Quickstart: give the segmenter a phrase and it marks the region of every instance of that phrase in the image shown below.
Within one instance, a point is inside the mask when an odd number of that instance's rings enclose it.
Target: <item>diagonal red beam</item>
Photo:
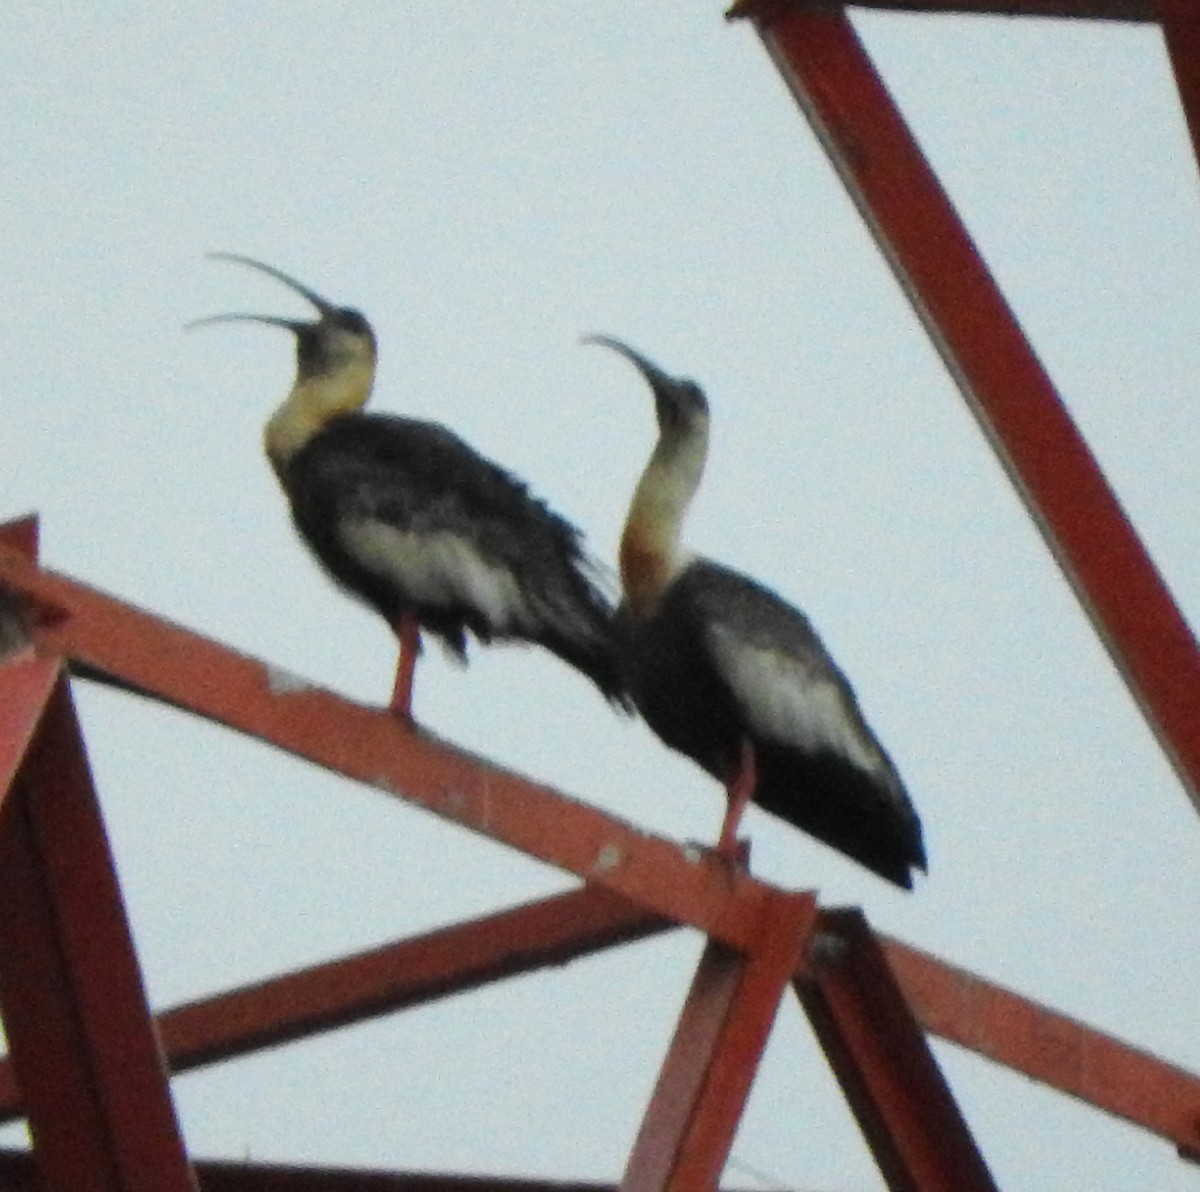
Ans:
[[[1156,0],[1156,8],[1192,142],[1194,156],[1200,166],[1200,11],[1193,0]]]
[[[52,909],[39,866],[29,821],[27,792],[19,783],[10,793],[0,816],[0,1003],[13,1060],[21,1075],[41,1174],[51,1188],[78,1188],[80,1192],[115,1192],[115,1177],[110,1163],[104,1123],[80,1057],[85,1050],[62,957],[57,946]]]
[[[1101,1049],[1123,1068],[1120,1086],[1150,1090],[1139,1102],[1093,1085],[1084,1089],[1052,1071],[1044,1072],[1010,1053],[1003,1034],[945,1028],[942,1024],[955,1021],[946,1001],[937,993],[938,985],[925,980],[922,990],[911,994],[929,1028],[1003,1063],[1010,1064],[1088,1101],[1175,1141],[1182,1148],[1194,1147],[1196,1135],[1189,1125],[1192,1106],[1200,1105],[1200,1080],[1081,1024],[1073,1024],[1080,1035],[1072,1045],[1082,1049]],[[79,588],[35,571],[35,580],[46,579],[46,584],[26,583],[27,594],[50,603],[51,597],[68,597]],[[11,1112],[18,1102],[8,1068],[0,1068],[0,1106]],[[931,958],[924,958],[929,974],[962,972]],[[1007,995],[1028,1007],[1032,1022],[1039,1022],[1039,1015],[1053,1013],[1011,994]],[[991,988],[982,978],[964,975],[981,988]],[[213,1015],[221,1014],[222,998],[212,1000]],[[0,707],[7,710],[15,705],[0,699]],[[0,675],[11,676],[12,670],[0,667]],[[0,552],[0,575],[7,559]],[[1184,1107],[1171,1116],[1171,1105]],[[247,660],[240,660],[250,666],[259,666]],[[953,989],[953,982],[940,988]],[[893,942],[889,948],[904,947]]]
[[[305,1167],[292,1165],[223,1161],[198,1161],[196,1167],[202,1192],[616,1192],[616,1185],[607,1182],[546,1180],[542,1179],[464,1175],[437,1172],[371,1171],[357,1168]],[[0,1192],[43,1192],[28,1154],[0,1150]]]
[[[22,601],[0,590],[0,664],[4,664],[17,654],[26,651],[29,645],[30,617]],[[36,560],[38,553],[38,522],[36,516],[27,517],[0,524],[0,545],[31,560]],[[0,792],[4,787],[4,777],[0,771]]]
[[[40,1175],[49,1192],[119,1192],[132,1188],[153,1192],[183,1192],[194,1187],[168,1090],[166,1072],[146,1000],[113,865],[74,714],[64,681],[53,689],[0,816],[0,1001],[14,1069],[23,1092]],[[14,669],[0,667],[0,701]]]
[[[1149,22],[1155,19],[1154,0],[854,0],[854,6],[910,12],[945,14],[1008,16]],[[806,0],[740,0],[729,9],[729,15],[736,17],[758,13],[766,14],[770,6],[791,4],[804,5]],[[808,7],[820,7],[826,0],[807,0]]]
[[[0,666],[0,807],[11,788],[32,744],[51,697],[59,681],[62,667],[58,660],[37,658],[29,654]]]
[[[638,903],[677,922],[688,923],[736,949],[744,949],[753,936],[769,887],[698,849],[648,835],[585,804],[485,762],[422,731],[412,729],[384,711],[355,704],[187,630],[45,570],[0,547],[0,588],[8,587],[40,609],[55,611],[33,627],[40,648],[62,654],[78,666],[149,696],[270,742],[282,749],[434,813]]]
[[[643,937],[673,925],[603,890],[586,888],[224,993],[163,1012],[158,1025],[171,1069],[177,1073],[460,991],[517,972],[560,963],[610,945]],[[879,937],[914,1012],[926,1030],[1163,1137],[1184,1151],[1200,1151],[1200,1077],[972,973],[895,940]],[[0,1122],[21,1114],[21,1099],[9,1062],[0,1060]]]
[[[1094,1086],[1082,1088],[1052,1071],[1044,1072],[1009,1053],[1003,1032],[967,1031],[964,1026],[947,1027],[956,1020],[951,1012],[954,985],[928,980],[909,992],[929,1028],[1003,1063],[1007,1063],[1175,1141],[1181,1148],[1195,1148],[1195,1132],[1189,1127],[1195,1105],[1200,1104],[1200,1079],[1078,1023],[1070,1024],[1080,1033],[1071,1045],[1085,1049],[1099,1048],[1121,1067],[1120,1086],[1150,1090],[1142,1100],[1113,1096],[1110,1090]],[[33,569],[32,580],[24,585],[26,595],[49,606],[61,619],[69,614],[62,608],[55,609],[54,599],[65,598],[68,604],[72,594],[88,591]],[[993,988],[980,978],[958,971],[930,957],[922,958],[928,975],[958,974],[983,989]],[[1006,994],[1026,1009],[1032,1023],[1041,1022],[1040,1015],[1049,1015],[1061,1022],[1071,1022],[1013,994]],[[0,1071],[0,1103],[9,1108],[17,1104],[14,1087],[4,1083],[6,1068]],[[0,553],[0,575],[4,574],[5,564],[12,561]],[[221,998],[212,999],[213,1014],[219,1014]],[[0,667],[0,676],[12,677],[13,671]],[[13,705],[0,698],[0,708],[10,709]],[[241,658],[244,664],[254,667],[260,665]],[[903,949],[903,945],[889,943],[889,948]],[[1175,1115],[1163,1117],[1175,1105]],[[952,990],[943,996],[937,989]],[[909,956],[921,955],[908,948]],[[0,542],[5,536],[0,526]]]
[[[602,889],[587,887],[246,986],[168,1010],[158,1017],[158,1026],[170,1068],[176,1074],[457,993],[517,974],[565,963],[608,947],[631,942],[672,928],[676,925]],[[0,1061],[0,1123],[21,1115],[20,1093],[9,1064]]]
[[[39,520],[35,514],[30,514],[0,524],[0,546],[23,556],[32,561],[36,561],[39,551]]]
[[[825,911],[820,916],[820,931],[809,971],[797,979],[796,990],[891,1192],[995,1192],[995,1185],[922,1032],[869,926],[857,911]]]
[[[843,11],[768,2],[758,9],[758,29],[766,47],[822,143],[934,343],[1192,799],[1200,811],[1200,650],[1171,596],[891,98]]]
[[[173,1071],[179,1072],[479,987],[504,978],[570,962],[607,948],[636,941],[673,928],[677,925],[603,889],[586,887],[292,973],[218,997],[182,1006],[161,1015],[160,1028]]]
[[[924,1029],[1172,1141],[1182,1152],[1200,1153],[1200,1078],[995,984],[892,939],[884,944],[889,962]]]
[[[817,916],[813,896],[779,894],[766,906],[755,947],[744,957],[710,941],[705,949],[620,1186],[622,1192],[680,1192],[717,1187],[782,995],[802,959]]]

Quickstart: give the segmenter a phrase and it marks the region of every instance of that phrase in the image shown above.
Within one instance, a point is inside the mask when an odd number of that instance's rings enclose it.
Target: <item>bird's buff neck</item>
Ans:
[[[681,546],[682,524],[701,481],[707,453],[707,427],[700,427],[681,438],[660,438],[634,493],[620,546],[619,562],[622,585],[627,603],[635,613],[649,610],[663,594],[687,560]]]
[[[373,363],[361,362],[341,368],[333,375],[318,375],[298,380],[295,386],[267,423],[264,437],[266,452],[277,471],[302,447],[333,418],[361,409],[371,395],[375,371]]]

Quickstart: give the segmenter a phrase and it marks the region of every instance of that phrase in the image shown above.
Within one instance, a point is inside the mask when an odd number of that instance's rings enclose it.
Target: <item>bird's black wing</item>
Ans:
[[[480,553],[508,563],[528,558],[531,551],[551,551],[570,558],[581,557],[581,537],[577,529],[529,493],[523,482],[479,453],[451,431],[439,424],[390,416],[358,414],[335,419],[312,441],[308,459],[298,459],[295,466],[307,471],[308,488],[336,506],[333,519],[342,523],[371,520],[419,535],[450,534],[472,544]]]
[[[824,646],[805,615],[762,584],[721,564],[703,560],[693,563],[678,582],[685,585],[703,623],[707,652],[736,700],[748,727],[761,739],[811,752],[831,751],[873,775],[902,799],[904,789],[894,766],[865,721],[851,685]]]
[[[467,628],[481,639],[518,638],[542,644],[591,677],[607,696],[617,698],[622,690],[611,635],[611,608],[575,527],[530,493],[524,483],[438,424],[383,415],[350,414],[332,421],[291,459],[284,479],[298,526],[332,574],[390,618],[407,609],[461,653]]]
[[[688,584],[703,624],[707,651],[738,706],[756,746],[760,770],[756,799],[765,809],[793,822],[903,887],[911,888],[910,869],[927,867],[921,825],[896,767],[864,719],[851,685],[826,650],[805,615],[755,580],[714,563],[698,562],[680,580]]]

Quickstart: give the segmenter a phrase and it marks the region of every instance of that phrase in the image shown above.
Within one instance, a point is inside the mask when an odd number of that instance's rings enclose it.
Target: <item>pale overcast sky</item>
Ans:
[[[521,2],[39,5],[13,0],[0,19],[0,270],[6,294],[2,515],[41,512],[45,563],[366,702],[388,698],[395,651],[385,626],[334,590],[298,544],[260,446],[262,423],[290,385],[289,337],[251,325],[183,333],[185,321],[229,309],[302,315],[304,305],[268,279],[202,257],[220,249],[260,257],[371,317],[382,345],[376,408],[444,420],[583,526],[597,555],[611,563],[629,494],[654,439],[650,402],[631,371],[577,341],[585,331],[617,335],[706,386],[713,409],[713,457],[688,530],[692,546],[760,577],[811,614],[905,777],[925,826],[931,872],[908,896],[755,810],[748,818],[757,874],[864,910],[878,927],[1200,1071],[1195,1025],[1200,823],[749,26],[725,24],[718,3]],[[1200,610],[1198,180],[1159,35],[1153,28],[869,14],[857,24],[1188,616]],[[153,1001],[160,1006],[565,888],[566,878],[434,819],[176,712],[80,685],[78,701]],[[694,935],[677,935],[179,1079],[174,1089],[195,1155],[615,1180],[632,1141],[699,949]],[[417,718],[450,739],[669,837],[713,839],[721,818],[720,789],[548,655],[494,648],[460,671],[431,649],[417,672]],[[1181,1192],[1198,1178],[1167,1145],[941,1043],[935,1047],[1001,1188],[1034,1192]],[[747,1164],[786,1187],[862,1192],[883,1186],[795,1003],[781,1012],[725,1181],[754,1188]]]

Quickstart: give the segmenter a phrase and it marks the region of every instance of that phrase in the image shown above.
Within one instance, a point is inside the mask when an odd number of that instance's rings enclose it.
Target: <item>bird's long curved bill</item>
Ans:
[[[620,354],[632,363],[652,386],[669,382],[672,378],[643,355],[622,341],[610,336],[598,334],[591,334],[582,337],[581,342],[585,344],[603,346]]]
[[[198,327],[227,322],[252,322],[276,326],[295,332],[306,326],[302,321],[292,320],[280,317],[268,316],[246,313],[229,313],[210,316],[190,321],[184,325],[185,330],[191,330]]]
[[[307,299],[323,316],[332,313],[335,309],[334,305],[305,285],[289,275],[267,264],[242,255],[223,252],[206,253],[208,259],[237,263],[267,274]]]

